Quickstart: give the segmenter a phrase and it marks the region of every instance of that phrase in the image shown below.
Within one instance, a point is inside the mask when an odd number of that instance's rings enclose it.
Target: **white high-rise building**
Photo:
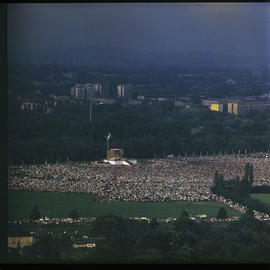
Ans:
[[[125,95],[125,85],[123,84],[119,84],[121,85],[117,85],[117,95],[120,97],[124,97]]]

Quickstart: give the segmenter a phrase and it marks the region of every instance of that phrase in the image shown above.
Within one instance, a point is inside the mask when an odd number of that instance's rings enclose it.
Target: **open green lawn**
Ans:
[[[253,193],[255,194],[251,194],[250,196],[252,199],[256,199],[260,201],[265,204],[270,206],[270,195],[269,193],[263,194],[265,193]]]
[[[18,219],[28,217],[34,205],[38,205],[41,216],[56,217],[66,217],[72,209],[76,209],[81,217],[95,217],[111,213],[123,217],[141,217],[143,216],[153,218],[179,217],[184,209],[189,213],[194,215],[201,214],[205,214],[209,217],[216,217],[218,211],[220,207],[224,207],[226,209],[228,216],[237,216],[241,213],[220,203],[208,201],[209,202],[160,202],[146,203],[132,202],[110,203],[98,203],[93,201],[95,195],[88,194],[70,193],[38,192],[14,191],[9,191],[8,194],[8,213],[10,219]]]

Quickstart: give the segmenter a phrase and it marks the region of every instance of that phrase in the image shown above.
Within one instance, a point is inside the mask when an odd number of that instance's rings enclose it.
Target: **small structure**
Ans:
[[[124,153],[123,149],[117,148],[111,148],[110,150],[109,146],[111,138],[112,138],[111,133],[107,133],[109,134],[106,136],[105,136],[107,144],[107,155],[106,159],[102,160],[106,163],[108,163],[111,165],[121,165],[130,166],[132,163],[133,165],[137,164],[137,160],[133,159],[128,159],[124,158]]]
[[[31,246],[34,242],[33,236],[8,236],[8,248],[23,248],[25,246]]]
[[[123,153],[124,153],[122,149],[111,149],[107,151],[107,159],[110,160],[116,161],[117,160],[121,160],[123,157]]]
[[[96,247],[96,243],[89,242],[89,240],[79,240],[81,241],[77,241],[73,243],[73,248],[94,248]]]
[[[105,159],[104,160],[105,163],[109,163],[111,165],[123,165],[128,166],[137,164],[137,160],[133,159],[129,159],[123,158],[124,153],[122,149],[111,149],[107,151],[107,158]]]

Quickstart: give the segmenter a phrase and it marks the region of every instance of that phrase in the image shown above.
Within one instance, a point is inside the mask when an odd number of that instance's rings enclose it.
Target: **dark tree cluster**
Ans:
[[[179,108],[172,105],[125,105],[121,104],[93,106],[92,120],[89,124],[89,104],[78,104],[58,105],[52,114],[45,114],[29,111],[20,111],[12,98],[9,105],[8,130],[8,158],[9,164],[28,164],[50,162],[63,162],[67,160],[78,161],[100,160],[106,156],[106,146],[105,137],[109,131],[112,135],[111,147],[123,148],[126,157],[143,158],[163,157],[169,154],[180,155],[208,155],[232,153],[250,153],[256,151],[269,151],[270,133],[269,135],[270,120],[269,113],[265,113],[238,117],[230,114],[210,111],[200,106],[192,108]]]
[[[255,219],[250,211],[249,211],[241,217],[239,221],[219,226],[202,221],[199,223],[190,219],[183,213],[175,222],[164,224],[157,223],[154,218],[151,222],[126,219],[121,217],[112,215],[100,216],[94,221],[93,226],[89,229],[91,233],[95,238],[96,247],[88,249],[86,248],[72,248],[72,239],[70,235],[61,233],[54,236],[50,234],[41,237],[36,243],[29,247],[25,247],[18,253],[14,259],[17,262],[25,262],[90,263],[125,262],[129,263],[134,262],[178,262],[183,263],[206,262],[254,262],[269,263],[270,241],[270,227],[268,223],[259,222]],[[9,258],[13,257],[15,251],[10,254]]]
[[[224,179],[223,175],[218,173],[217,171],[215,172],[213,184],[211,188],[211,191],[216,194],[221,195],[230,199],[236,202],[239,202],[245,205],[250,209],[254,209],[266,213],[270,214],[270,207],[264,204],[257,200],[253,199],[249,196],[254,191],[267,190],[267,187],[258,188],[255,186],[253,186],[254,175],[253,174],[253,165],[249,163],[246,163],[244,169],[244,174],[242,178],[236,177],[232,179]]]

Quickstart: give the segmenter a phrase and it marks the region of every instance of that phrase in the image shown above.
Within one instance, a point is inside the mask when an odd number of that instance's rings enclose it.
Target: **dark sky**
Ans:
[[[266,54],[269,46],[270,28],[270,3],[249,3],[149,3],[145,4],[137,3],[116,4],[110,3],[96,4],[92,3],[86,4],[71,4],[66,3],[60,4],[8,4],[8,47],[10,53],[41,53],[45,51],[51,51],[92,46],[116,46],[147,51],[160,51],[164,52],[171,51],[185,52],[190,51],[200,51],[236,55],[249,55]]]

